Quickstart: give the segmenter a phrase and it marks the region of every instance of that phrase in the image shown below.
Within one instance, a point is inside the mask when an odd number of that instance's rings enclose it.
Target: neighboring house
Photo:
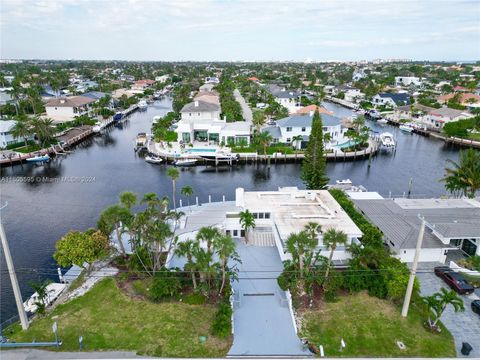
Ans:
[[[447,104],[449,100],[450,100],[455,96],[458,94],[460,95],[459,103],[464,106],[471,108],[480,107],[480,95],[474,94],[472,93],[460,92],[458,93],[452,93],[444,95],[437,97],[437,101],[441,104]]]
[[[352,81],[355,82],[359,81],[367,76],[363,71],[364,70],[355,70],[352,76]]]
[[[129,89],[121,88],[122,89],[117,89],[112,92],[112,98],[115,99],[119,99],[124,95],[128,98],[129,98],[135,95],[137,93],[134,91]]]
[[[408,94],[406,93],[379,93],[372,98],[372,104],[377,105],[382,105],[395,108],[398,106],[407,105],[411,104],[410,103],[410,99]]]
[[[353,88],[349,87],[351,88],[346,88],[344,91],[344,100],[353,103],[357,103],[365,98],[365,94],[360,91],[359,89]]]
[[[210,84],[216,84],[220,83],[220,79],[219,81],[218,77],[206,77],[205,79],[205,83]]]
[[[271,92],[274,97],[276,102],[288,109],[289,113],[292,114],[296,112],[300,107],[300,100],[301,94],[295,91],[290,91],[283,88],[279,89],[275,87],[271,88]]]
[[[161,76],[156,76],[155,78],[155,82],[163,83],[167,82],[170,78],[170,76],[168,75],[163,75]]]
[[[196,94],[194,98],[195,101],[203,101],[209,103],[215,104],[219,106],[220,106],[220,103],[219,96],[218,92],[211,90],[213,91],[201,91]]]
[[[249,77],[248,80],[253,82],[258,83],[260,82],[258,78],[256,77]]]
[[[315,222],[321,225],[322,231],[317,237],[318,241],[316,250],[320,250],[322,256],[328,257],[331,250],[323,244],[323,233],[330,228],[342,231],[347,235],[347,245],[339,244],[333,254],[333,261],[336,266],[344,266],[351,257],[351,253],[347,251],[349,245],[353,243],[359,243],[358,239],[363,235],[360,230],[327,190],[300,190],[296,187],[279,187],[277,191],[246,191],[242,188],[236,188],[236,206],[243,210],[249,210],[255,218],[255,228],[250,229],[247,240],[250,244],[264,246],[276,246],[282,261],[291,259],[291,255],[287,253],[286,242],[290,235],[302,231],[307,223]],[[224,225],[226,233],[235,237],[246,235],[240,223],[240,212],[227,212]]]
[[[82,94],[83,97],[87,97],[97,101],[107,96],[109,96],[109,94],[103,92],[95,91],[92,91]],[[113,110],[114,106],[113,98],[112,98],[107,107]]]
[[[8,145],[20,142],[21,142],[25,139],[14,138],[11,133],[17,121],[13,120],[0,120],[0,147],[1,149],[5,149]]]
[[[296,114],[301,115],[313,115],[313,114],[317,109],[319,113],[320,114],[328,114],[333,115],[333,112],[328,110],[323,107],[315,105],[307,105],[309,106],[302,107],[297,110]]]
[[[155,83],[155,81],[153,80],[147,79],[143,79],[141,80],[135,81],[133,85],[131,87],[132,90],[137,91],[142,91],[146,89]]]
[[[420,77],[406,76],[399,76],[395,77],[395,86],[399,87],[404,86],[408,86],[412,85],[417,86],[421,86],[422,84],[422,79],[418,78]]]
[[[119,80],[124,81],[133,82],[135,81],[135,77],[131,75],[127,75],[123,74],[121,76],[120,74]]]
[[[87,91],[90,89],[96,88],[98,87],[98,83],[94,81],[88,80],[81,80],[76,86],[76,91],[80,93]]]
[[[428,127],[435,129],[442,129],[445,124],[451,122],[469,118],[473,116],[473,115],[465,111],[461,110],[453,109],[446,107],[441,107],[443,108],[435,109],[431,110],[421,121]]]
[[[53,99],[47,102],[45,105],[47,117],[52,119],[54,123],[60,123],[74,120],[76,117],[89,114],[91,108],[91,104],[97,101],[89,97],[81,96],[74,96],[70,97],[65,97]]]
[[[298,148],[306,148],[311,131],[313,112],[308,115],[293,115],[276,121],[276,125],[263,128],[262,130],[269,132],[273,139],[273,142],[285,143],[292,144],[294,138],[300,136],[302,137],[302,141],[296,142],[295,146]],[[345,133],[347,129],[341,125],[341,119],[332,115],[323,113],[325,114],[321,114],[324,135],[328,133],[332,139],[324,144],[326,149],[331,148],[335,145],[345,140]]]
[[[0,106],[6,105],[7,103],[11,102],[12,99],[10,94],[9,92],[13,89],[11,88],[3,88],[1,89],[0,90]]]
[[[470,255],[480,255],[480,203],[474,200],[462,199],[409,199],[405,198],[391,199],[384,199],[375,192],[372,199],[367,199],[368,193],[359,194],[349,193],[355,204],[370,221],[382,231],[385,242],[402,262],[413,262],[417,240],[421,223],[419,214],[425,218],[427,224],[424,235],[419,261],[424,262],[445,262],[449,252],[459,249]]]
[[[212,103],[197,100],[184,106],[181,111],[181,120],[177,122],[177,126],[176,131],[178,135],[178,140],[187,143],[193,143],[194,141],[203,142],[207,142],[210,144],[214,144],[234,142],[237,143],[244,139],[248,145],[250,142],[250,125],[246,122],[237,122],[227,123],[225,119],[220,119],[220,106]]]
[[[60,96],[60,90],[56,91],[49,85],[42,85],[42,91],[40,95],[41,95],[42,100],[46,102],[53,98]]]

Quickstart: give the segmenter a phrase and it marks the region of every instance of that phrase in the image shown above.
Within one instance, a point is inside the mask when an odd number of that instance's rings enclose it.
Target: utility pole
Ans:
[[[423,240],[425,227],[426,223],[424,218],[419,215],[419,217],[422,221],[417,241],[416,247],[413,264],[411,270],[403,305],[401,313],[402,317],[407,317],[408,313],[415,277],[422,244]]]
[[[13,262],[5,233],[2,222],[0,216],[0,236],[4,254],[6,261],[9,274],[14,294],[20,320],[23,331],[29,328],[29,324],[25,310],[23,305],[22,298],[16,275],[14,268]],[[6,207],[8,203],[7,204],[0,209],[0,210]]]

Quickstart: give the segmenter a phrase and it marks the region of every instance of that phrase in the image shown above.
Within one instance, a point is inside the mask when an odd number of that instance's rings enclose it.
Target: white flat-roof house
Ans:
[[[419,215],[423,216],[426,221],[426,226],[419,261],[424,262],[438,262],[443,263],[447,260],[449,252],[453,251],[473,255],[480,255],[480,202],[473,199],[410,199],[406,198],[390,199],[384,199],[377,195],[371,199],[366,199],[364,193],[362,199],[356,199],[357,194],[351,193],[354,203],[367,218],[383,232],[385,242],[402,262],[413,262],[417,240],[421,223]]]
[[[396,77],[395,78],[395,86],[399,87],[404,86],[411,86],[409,85],[421,86],[422,84],[422,79],[418,78],[420,77],[408,76],[398,76]]]
[[[377,105],[383,105],[395,108],[398,106],[409,105],[410,103],[410,99],[408,94],[406,93],[379,93],[372,98],[372,104]]]
[[[213,144],[217,144],[222,143],[227,144],[232,142],[239,143],[242,139],[249,144],[251,131],[249,122],[233,122],[229,123],[224,119],[220,119],[220,106],[214,103],[197,100],[187,104],[181,109],[181,119],[177,124],[176,131],[178,135],[178,139],[186,143],[193,143],[193,141],[207,142]]]
[[[47,117],[52,119],[54,123],[60,123],[74,120],[77,116],[88,115],[91,109],[91,104],[95,102],[96,100],[90,97],[80,96],[71,96],[73,97],[56,98],[49,101],[45,105]]]
[[[296,187],[279,187],[277,191],[246,191],[242,188],[236,188],[236,206],[243,210],[249,210],[255,217],[255,228],[250,231],[248,241],[254,245],[265,246],[276,246],[282,261],[290,258],[290,254],[286,253],[285,243],[290,235],[302,231],[307,223],[316,222],[321,225],[323,231],[332,228],[346,232],[348,239],[346,246],[338,246],[334,253],[333,261],[339,265],[350,259],[351,255],[346,249],[352,242],[357,242],[362,235],[360,230],[327,190],[300,190]],[[234,237],[245,236],[244,232],[239,221],[240,212],[227,212],[225,222],[225,231]],[[330,250],[323,245],[321,233],[318,237],[318,247],[321,251],[321,255],[328,257]]]
[[[294,138],[298,136],[302,136],[303,140],[295,143],[296,148],[306,148],[311,131],[313,115],[311,111],[309,115],[293,115],[276,121],[276,125],[266,127],[261,130],[264,131],[268,131],[272,137],[274,142],[285,143],[292,143]],[[347,130],[341,123],[341,119],[332,115],[323,113],[321,116],[324,134],[330,134],[330,141],[325,143],[325,148],[330,148],[339,143],[346,141],[345,134]]]
[[[279,87],[275,85],[269,85],[269,89],[274,98],[276,102],[288,109],[289,113],[291,114],[295,113],[301,108],[300,101],[301,94],[295,91],[289,90]]]

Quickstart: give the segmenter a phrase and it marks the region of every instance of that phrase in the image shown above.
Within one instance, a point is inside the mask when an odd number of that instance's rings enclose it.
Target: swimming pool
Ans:
[[[188,149],[185,151],[191,153],[206,152],[211,152],[213,153],[217,151],[216,149],[208,148],[190,148],[192,149]]]
[[[348,140],[347,142],[340,144],[336,145],[336,147],[342,149],[350,147],[355,145],[359,142],[357,141]]]

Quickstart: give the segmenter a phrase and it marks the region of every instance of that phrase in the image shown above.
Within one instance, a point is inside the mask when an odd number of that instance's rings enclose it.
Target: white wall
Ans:
[[[189,121],[202,120],[219,120],[220,118],[220,113],[219,111],[207,112],[197,112],[194,111],[190,112],[182,112],[181,115],[181,120]]]
[[[446,257],[444,248],[422,248],[420,253],[419,262],[436,262],[445,263]],[[406,262],[410,263],[414,261],[415,249],[403,249],[398,252],[397,256],[402,262]]]
[[[292,127],[291,131],[287,132],[287,127],[280,127],[282,137],[279,140],[280,142],[285,143],[290,143],[295,136],[309,136],[311,132],[311,126],[307,126],[309,127],[305,127],[305,131],[302,131],[302,127]],[[346,129],[342,129],[341,124],[333,126],[324,126],[324,133],[330,133],[331,138],[331,142],[334,143],[344,140],[344,134]],[[301,146],[298,143],[297,146]]]

